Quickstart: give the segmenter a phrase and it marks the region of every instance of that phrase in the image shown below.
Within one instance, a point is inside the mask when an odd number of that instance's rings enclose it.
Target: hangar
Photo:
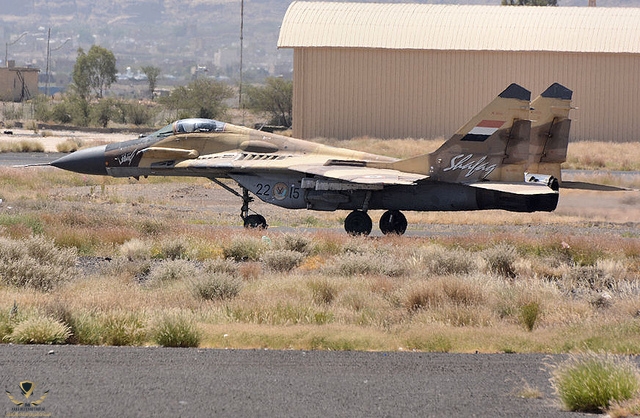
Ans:
[[[342,139],[364,136],[383,138],[433,138],[450,135],[509,84],[515,82],[531,90],[533,98],[555,81],[574,90],[573,105],[579,109],[572,112],[572,140],[636,141],[640,132],[640,17],[640,8],[548,7],[520,7],[464,5],[315,2],[296,1],[289,6],[282,23],[278,44],[279,48],[294,48],[293,135],[300,138],[327,137]]]

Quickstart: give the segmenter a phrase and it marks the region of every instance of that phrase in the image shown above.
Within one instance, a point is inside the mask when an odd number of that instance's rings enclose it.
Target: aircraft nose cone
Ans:
[[[66,170],[84,174],[101,175],[107,175],[105,164],[105,157],[106,145],[104,145],[80,150],[60,158],[50,163],[52,166]]]

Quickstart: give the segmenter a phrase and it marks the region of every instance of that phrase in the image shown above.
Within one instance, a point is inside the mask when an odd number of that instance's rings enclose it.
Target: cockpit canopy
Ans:
[[[174,132],[177,134],[181,133],[204,132],[222,132],[224,129],[224,123],[214,120],[208,119],[194,118],[189,119],[185,119],[174,122]]]
[[[224,132],[225,123],[211,119],[195,118],[191,118],[189,119],[185,119],[179,120],[168,125],[151,135],[151,136],[163,138],[168,136],[187,133],[208,132]]]

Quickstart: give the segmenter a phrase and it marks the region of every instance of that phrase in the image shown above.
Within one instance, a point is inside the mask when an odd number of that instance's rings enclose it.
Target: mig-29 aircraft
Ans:
[[[531,103],[529,91],[514,83],[508,87],[434,152],[406,159],[401,159],[329,146],[207,119],[189,119],[179,120],[148,136],[133,140],[83,149],[50,162],[51,166],[79,173],[120,177],[161,176],[198,176],[208,178],[242,199],[241,214],[245,227],[266,228],[268,224],[262,215],[250,213],[251,193],[265,202],[286,208],[327,211],[352,210],[343,223],[348,234],[369,235],[373,226],[368,210],[386,210],[378,223],[383,234],[404,234],[408,222],[401,211],[462,211],[496,209],[519,212],[553,211],[558,203],[560,180],[560,164],[565,161],[570,125],[569,114],[572,91],[555,82]],[[231,179],[239,185],[240,193],[219,179]]]

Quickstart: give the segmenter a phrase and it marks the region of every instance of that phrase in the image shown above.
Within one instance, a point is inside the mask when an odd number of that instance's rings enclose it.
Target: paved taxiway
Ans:
[[[0,345],[0,387],[20,399],[19,383],[26,380],[36,384],[31,400],[38,399],[48,390],[47,397],[40,406],[53,417],[212,417],[321,417],[407,417],[411,416],[430,417],[569,417],[594,416],[562,411],[556,401],[545,364],[561,361],[563,357],[532,354],[474,354],[299,351],[185,349],[126,347],[50,346]],[[518,393],[527,386],[539,390],[543,397],[534,399],[519,398]],[[10,413],[14,406],[5,394],[0,394],[0,413]]]

